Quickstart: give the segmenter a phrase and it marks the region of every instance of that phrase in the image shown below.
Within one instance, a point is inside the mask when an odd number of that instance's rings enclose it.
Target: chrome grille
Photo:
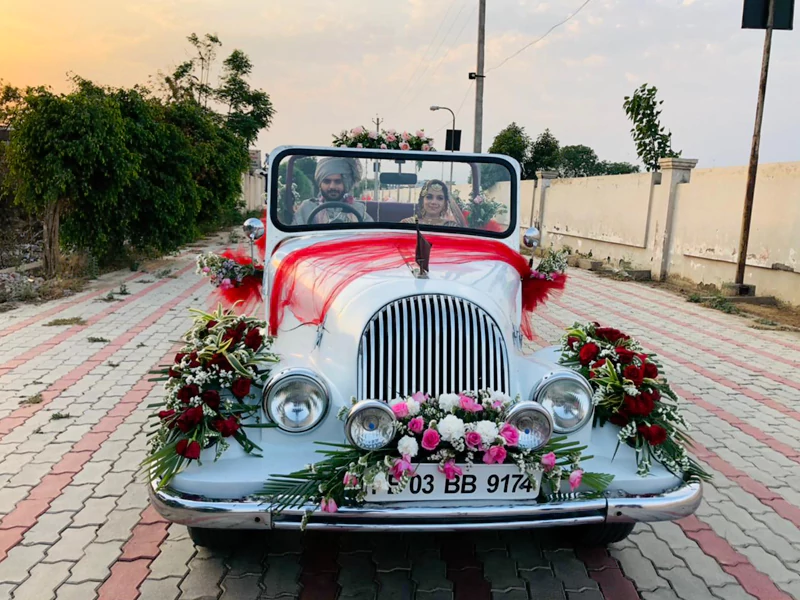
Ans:
[[[369,322],[362,335],[359,346],[358,375],[359,399],[387,400],[421,391],[435,396],[444,393],[490,389],[509,393],[509,368],[506,347],[498,325],[483,309],[468,301],[450,296],[437,294],[406,297],[383,307]]]

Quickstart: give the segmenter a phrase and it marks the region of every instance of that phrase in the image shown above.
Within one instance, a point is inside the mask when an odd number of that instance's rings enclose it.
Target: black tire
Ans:
[[[193,543],[197,546],[212,549],[229,549],[233,547],[240,538],[240,532],[237,530],[213,529],[194,527],[187,527],[189,535]]]
[[[571,530],[571,538],[575,545],[582,546],[604,546],[624,540],[630,535],[634,527],[635,523],[606,523],[602,524],[583,525],[569,528]]]

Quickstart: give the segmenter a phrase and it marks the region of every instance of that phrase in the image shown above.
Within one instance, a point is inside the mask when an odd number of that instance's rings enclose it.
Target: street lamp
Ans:
[[[450,108],[445,107],[436,105],[432,105],[430,108],[431,111],[446,110],[451,113],[453,122],[452,127],[452,137],[451,152],[455,152],[455,133],[456,129],[455,114]],[[451,160],[450,175],[450,180],[449,182],[450,188],[452,191],[453,183],[453,163]]]

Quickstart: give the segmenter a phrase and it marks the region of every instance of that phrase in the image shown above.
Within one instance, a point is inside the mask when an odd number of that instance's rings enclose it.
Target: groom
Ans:
[[[348,193],[361,178],[360,164],[355,159],[340,157],[324,157],[318,161],[315,173],[315,178],[319,191],[319,196],[315,199],[307,199],[301,203],[294,215],[292,225],[299,225],[309,224],[309,217],[314,210],[326,202],[334,202],[345,203],[353,207],[358,212],[362,222],[370,222],[374,220],[366,213],[366,205],[362,202],[354,200]],[[313,219],[313,223],[340,223],[359,222],[354,213],[336,207],[317,212]]]

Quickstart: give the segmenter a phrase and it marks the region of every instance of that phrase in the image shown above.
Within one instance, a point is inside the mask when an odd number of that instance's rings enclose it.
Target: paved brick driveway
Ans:
[[[677,524],[639,525],[629,540],[606,549],[559,547],[557,536],[545,540],[528,533],[437,535],[295,535],[251,536],[230,555],[195,549],[182,526],[170,527],[149,509],[144,484],[133,477],[145,448],[146,403],[160,394],[146,373],[171,353],[188,322],[185,308],[212,302],[208,287],[193,274],[191,254],[175,258],[171,276],[119,273],[101,278],[94,290],[65,301],[0,314],[0,599],[71,600],[105,599],[300,598],[307,600],[342,598],[457,599],[500,598],[719,599],[800,597],[800,411],[800,335],[749,330],[747,321],[686,303],[665,292],[573,271],[567,292],[535,317],[539,346],[557,339],[563,326],[576,320],[595,319],[635,334],[662,359],[683,398],[697,443],[696,454],[716,475],[698,515]],[[124,281],[132,294],[112,303],[98,301]],[[51,319],[79,316],[86,325],[44,327]],[[43,401],[37,404],[19,404],[39,392]],[[108,341],[88,342],[90,336]]]

